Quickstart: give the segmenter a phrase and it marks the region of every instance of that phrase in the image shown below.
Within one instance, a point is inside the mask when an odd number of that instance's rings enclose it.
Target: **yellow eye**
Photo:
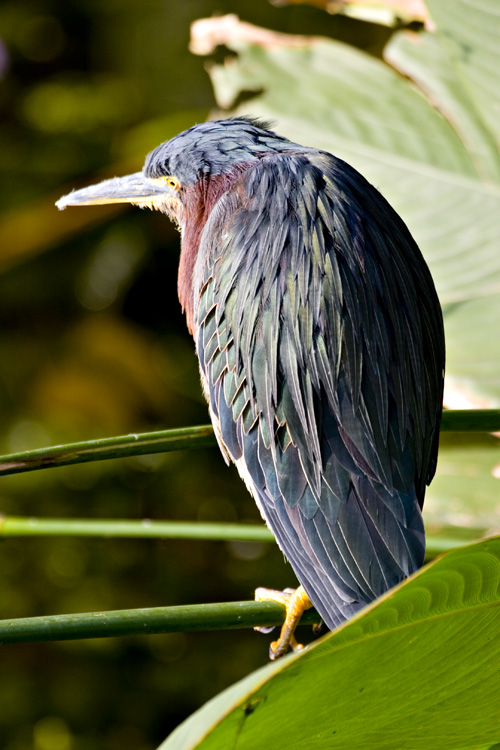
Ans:
[[[176,177],[172,176],[168,176],[163,179],[168,187],[175,192],[179,190],[180,186],[180,182]]]

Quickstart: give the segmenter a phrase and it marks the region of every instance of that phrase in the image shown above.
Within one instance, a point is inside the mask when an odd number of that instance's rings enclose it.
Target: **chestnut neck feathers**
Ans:
[[[187,327],[194,337],[195,332],[194,268],[200,251],[200,242],[203,230],[209,217],[220,199],[241,176],[250,164],[242,163],[235,166],[231,172],[213,176],[205,176],[197,183],[186,188],[184,196],[184,216],[178,277],[178,295],[182,308],[186,315]]]

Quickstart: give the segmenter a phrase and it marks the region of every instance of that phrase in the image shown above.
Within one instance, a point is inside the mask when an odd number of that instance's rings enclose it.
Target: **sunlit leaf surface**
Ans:
[[[435,747],[444,750],[478,750],[500,741],[500,698],[498,688],[498,662],[500,655],[500,539],[496,538],[447,554],[363,612],[360,616],[303,652],[261,669],[218,696],[176,730],[160,750],[235,748],[239,750],[257,750],[264,747],[289,748],[372,750],[428,750]]]
[[[499,47],[491,42],[500,21],[492,3],[483,3],[480,10],[465,2],[453,3],[430,2],[430,12],[436,11],[436,31],[397,32],[384,52],[388,64],[334,40],[302,38],[300,45],[291,46],[286,37],[261,38],[256,31],[253,41],[246,25],[242,34],[235,25],[223,42],[239,55],[211,68],[211,75],[219,105],[223,108],[233,107],[243,91],[247,99],[235,109],[275,120],[275,127],[294,140],[327,149],[354,165],[387,196],[409,226],[431,267],[443,307],[447,340],[447,378],[444,403],[453,408],[497,406],[500,402],[500,254],[497,247],[500,234],[500,168],[498,118],[492,123],[491,110],[498,107],[499,86],[493,91],[492,80],[498,81]],[[493,438],[487,443],[457,444],[447,440],[441,452],[437,477],[428,492],[425,513],[429,523],[471,524],[472,515],[479,514],[478,525],[498,529],[500,522],[500,443]],[[484,71],[484,86],[479,85],[480,71]],[[217,29],[218,19],[210,21]]]
[[[234,30],[224,42],[239,55],[210,69],[219,105],[225,109],[234,105],[242,91],[256,94],[237,107],[237,112],[249,112],[274,120],[278,129],[295,140],[329,150],[353,164],[387,196],[409,225],[430,265],[444,309],[448,341],[449,406],[454,407],[457,388],[465,398],[463,405],[491,406],[500,403],[500,347],[497,333],[500,284],[500,255],[497,248],[500,231],[500,165],[497,130],[490,121],[497,95],[482,96],[473,83],[483,68],[486,90],[491,90],[491,79],[498,79],[498,44],[481,45],[481,32],[490,40],[499,20],[492,5],[484,4],[480,13],[466,3],[460,3],[460,23],[449,10],[441,33],[438,26],[445,14],[439,11],[437,33],[396,34],[387,50],[387,60],[413,82],[392,67],[354,48],[326,39],[303,40],[302,47],[290,47],[284,38],[271,44],[238,37]],[[467,356],[478,374],[474,379],[464,372],[463,356]],[[467,323],[457,331],[457,315]],[[482,347],[477,338],[490,343]],[[449,315],[456,319],[448,325]]]

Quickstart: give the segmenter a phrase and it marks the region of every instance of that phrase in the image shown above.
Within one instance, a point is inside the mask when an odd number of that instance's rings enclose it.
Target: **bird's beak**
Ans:
[[[175,195],[171,194],[162,179],[152,179],[145,177],[141,171],[127,176],[106,180],[92,186],[73,191],[59,199],[55,204],[61,211],[68,206],[95,205],[117,203],[129,203],[143,207],[156,208],[167,213],[175,213],[181,204]]]

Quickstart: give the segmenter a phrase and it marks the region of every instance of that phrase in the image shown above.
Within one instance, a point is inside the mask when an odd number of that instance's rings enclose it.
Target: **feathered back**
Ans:
[[[306,591],[330,627],[401,580],[423,563],[424,535],[419,506],[435,470],[442,399],[444,344],[441,312],[430,273],[406,226],[380,194],[349,165],[321,151],[288,149],[285,153],[263,155],[249,166],[215,206],[202,233],[195,277],[196,338],[202,376],[223,451],[235,462]]]

